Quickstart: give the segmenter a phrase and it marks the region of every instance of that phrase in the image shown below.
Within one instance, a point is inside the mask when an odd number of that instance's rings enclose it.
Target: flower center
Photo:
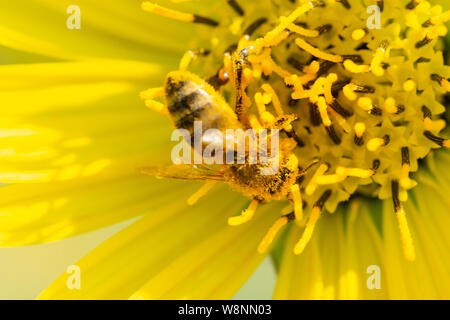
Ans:
[[[205,56],[197,59],[188,67],[206,79],[231,105],[235,105],[239,121],[252,128],[269,128],[282,119],[293,115],[295,120],[289,121],[282,127],[286,139],[293,141],[300,174],[286,197],[291,200],[296,219],[304,208],[307,215],[295,220],[306,229],[294,251],[300,253],[310,238],[322,207],[333,213],[339,203],[348,200],[352,194],[359,193],[384,199],[392,197],[400,228],[406,259],[414,259],[414,249],[401,202],[407,200],[407,191],[416,185],[410,174],[418,170],[418,160],[425,157],[432,148],[449,147],[450,142],[438,135],[445,127],[445,121],[438,116],[446,110],[440,103],[443,94],[450,91],[450,69],[444,64],[441,52],[436,50],[440,37],[448,33],[444,23],[450,19],[450,12],[442,12],[441,6],[432,6],[426,1],[366,1],[366,5],[359,1],[279,1],[248,1],[242,7],[235,1],[227,1],[232,8],[230,15],[217,22],[208,18],[170,10],[148,3],[143,5],[144,10],[180,20],[215,26],[200,32],[208,40],[199,42],[208,49],[189,51],[181,61],[180,68],[185,70],[196,54]],[[266,249],[276,234],[294,215],[281,216],[268,233],[260,247],[261,251]],[[239,218],[246,221],[256,208],[255,200]],[[155,94],[143,95],[161,110],[165,108],[153,100]]]

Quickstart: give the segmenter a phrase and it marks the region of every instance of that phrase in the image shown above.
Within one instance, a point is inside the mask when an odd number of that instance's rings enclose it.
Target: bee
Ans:
[[[276,159],[279,165],[276,171],[271,174],[261,174],[268,165],[259,160],[251,163],[248,149],[246,147],[244,161],[239,163],[214,165],[174,165],[164,168],[154,168],[148,167],[140,169],[144,173],[162,178],[207,181],[206,187],[198,191],[201,195],[205,194],[205,188],[211,188],[213,183],[218,181],[228,183],[232,189],[241,193],[252,200],[250,207],[239,216],[230,218],[229,223],[233,225],[244,223],[250,219],[258,204],[289,197],[298,201],[299,197],[289,195],[298,192],[297,179],[304,174],[305,170],[300,170],[297,157],[293,153],[293,149],[297,146],[293,138],[280,138]],[[205,80],[187,70],[177,70],[169,73],[162,88],[151,89],[141,94],[150,106],[167,115],[176,129],[183,129],[190,133],[190,137],[194,136],[194,123],[199,120],[202,124],[201,141],[202,151],[209,145],[218,139],[210,129],[216,129],[224,133],[221,144],[225,149],[224,156],[231,153],[236,157],[236,143],[232,143],[233,147],[229,148],[228,141],[236,142],[236,137],[228,134],[228,129],[248,129],[247,121],[242,121],[240,116],[232,109],[219,92]],[[269,129],[275,129],[282,130],[289,126],[291,122],[298,118],[294,115],[285,115],[274,119]],[[190,198],[189,204],[193,204],[199,198],[198,194]],[[165,99],[163,104],[153,101],[156,96]],[[296,208],[301,207],[302,203],[295,203]],[[192,141],[185,141],[192,146]]]

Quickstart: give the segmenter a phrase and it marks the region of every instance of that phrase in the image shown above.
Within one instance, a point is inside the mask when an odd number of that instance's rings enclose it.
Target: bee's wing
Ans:
[[[220,169],[220,168],[202,165],[172,165],[172,166],[161,168],[150,167],[146,167],[140,168],[140,172],[159,178],[168,178],[186,180],[203,180],[224,181],[224,171]]]

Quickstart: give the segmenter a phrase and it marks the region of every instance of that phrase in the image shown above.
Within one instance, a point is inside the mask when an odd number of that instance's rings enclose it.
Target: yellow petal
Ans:
[[[264,257],[256,252],[258,242],[278,214],[277,210],[267,211],[255,216],[253,222],[237,227],[227,226],[227,218],[245,207],[247,200],[225,192],[226,188],[216,189],[206,198],[193,207],[180,206],[181,201],[168,202],[166,207],[146,216],[103,243],[77,263],[81,270],[81,290],[70,290],[66,288],[67,274],[62,275],[47,289],[41,294],[40,299],[90,299],[101,298],[105,299],[142,298],[230,298],[246,280]]]
[[[367,203],[354,200],[348,213],[344,213],[342,209],[332,215],[323,215],[318,222],[314,236],[303,253],[299,256],[292,254],[292,249],[301,234],[301,230],[297,228],[292,228],[283,256],[277,284],[274,294],[274,299],[367,299],[387,296],[386,291],[368,290],[367,285],[367,268],[372,265],[377,265],[382,268],[380,236],[373,223],[366,207]]]

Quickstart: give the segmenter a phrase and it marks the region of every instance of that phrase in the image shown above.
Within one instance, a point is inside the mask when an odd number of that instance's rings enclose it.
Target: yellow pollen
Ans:
[[[343,91],[344,94],[347,99],[351,101],[355,101],[357,98],[358,97],[354,91],[355,89],[355,85],[351,83],[344,86]]]
[[[440,83],[442,87],[445,91],[450,92],[450,82],[446,79],[441,80],[441,83]]]
[[[145,100],[145,103],[146,107],[162,114],[167,114],[167,109],[163,103],[158,102],[154,100]]]
[[[307,195],[312,195],[315,191],[317,187],[317,181],[318,177],[322,176],[328,169],[328,165],[324,164],[321,164],[314,174],[307,186],[305,191]]]
[[[358,100],[358,106],[362,109],[366,111],[368,111],[372,110],[373,106],[372,103],[372,99],[368,97],[360,97]]]
[[[345,69],[353,73],[366,73],[370,71],[370,66],[368,65],[359,65],[355,64],[352,60],[348,59],[347,58],[344,62],[344,65]]]
[[[403,208],[401,207],[400,209],[396,211],[396,214],[400,231],[404,254],[406,259],[410,261],[414,261],[415,259],[415,250],[410,230],[407,222],[405,213]]]
[[[274,109],[278,116],[280,116],[284,114],[281,103],[275,91],[270,84],[266,83],[264,84],[263,84],[261,88],[270,96],[271,96],[271,101],[273,104]]]
[[[365,36],[366,32],[362,29],[357,29],[352,32],[352,39],[356,41],[359,41],[360,40]]]
[[[328,114],[327,109],[328,107],[325,101],[325,98],[321,96],[318,99],[318,107],[320,115],[322,119],[323,123],[326,127],[329,127],[331,125],[331,121]]]
[[[414,80],[410,79],[408,80],[403,83],[403,87],[404,91],[409,92],[414,91],[416,87],[416,82],[415,84]]]
[[[338,78],[336,74],[334,73],[330,73],[326,78],[324,85],[324,91],[325,99],[328,104],[330,104],[333,102],[334,98],[332,94],[332,85]]]
[[[365,123],[361,122],[357,122],[354,127],[356,136],[360,138],[364,135],[366,128],[366,127]]]
[[[401,187],[405,189],[410,189],[414,186],[414,182],[409,178],[410,166],[409,164],[403,164],[400,176],[400,178],[399,182]]]
[[[319,35],[319,31],[306,29],[300,26],[298,26],[292,23],[288,23],[287,26],[288,29],[302,36],[309,37],[318,37]]]
[[[242,212],[240,216],[230,217],[228,220],[228,224],[231,226],[237,226],[249,221],[253,216],[260,201],[256,200],[252,200],[252,201],[247,209]]]
[[[295,42],[300,48],[314,56],[318,58],[332,62],[338,63],[342,62],[343,58],[341,56],[337,55],[326,53],[314,47],[302,39],[298,37],[295,41]]]
[[[376,76],[380,77],[384,75],[384,70],[381,66],[382,61],[384,57],[385,49],[381,48],[378,48],[373,58],[370,66],[372,73]]]
[[[424,121],[424,129],[430,131],[434,131],[438,132],[443,130],[446,126],[446,124],[445,120],[441,119],[433,120],[429,118],[425,118]]]
[[[394,114],[398,112],[398,108],[397,108],[395,99],[391,97],[390,97],[386,99],[384,103],[384,107],[385,111],[389,113]]]
[[[318,177],[316,181],[317,184],[320,185],[324,185],[335,184],[341,182],[346,179],[347,176],[346,175],[336,174],[332,174],[330,175],[323,175]]]
[[[140,95],[141,99],[146,100],[154,99],[155,98],[164,96],[164,89],[163,87],[160,87],[156,88],[152,88],[144,91],[140,93]]]
[[[339,167],[337,167],[336,172],[339,175],[362,178],[367,178],[371,177],[374,173],[372,169],[351,168]]]
[[[380,147],[384,145],[385,143],[384,139],[380,138],[373,138],[369,140],[367,144],[367,149],[372,152],[373,152],[377,151]]]

